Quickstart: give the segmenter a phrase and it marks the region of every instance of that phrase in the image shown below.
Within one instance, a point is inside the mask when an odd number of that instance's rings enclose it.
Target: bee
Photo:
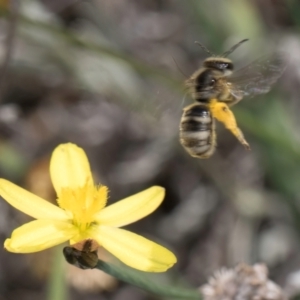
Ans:
[[[223,123],[246,149],[250,151],[250,147],[242,132],[238,127],[234,115],[229,107],[237,103],[245,97],[250,96],[267,93],[283,72],[285,68],[285,61],[283,53],[275,53],[261,57],[243,68],[234,72],[234,67],[232,61],[226,57],[247,40],[249,39],[245,39],[236,44],[223,54],[219,56],[214,56],[208,49],[198,42],[195,42],[211,56],[205,59],[201,68],[194,72],[190,78],[186,80],[186,85],[195,103],[184,108],[180,124],[180,142],[182,145],[191,156],[199,158],[208,158],[215,152],[216,144],[215,119]]]
[[[87,239],[80,242],[71,246],[72,247],[64,247],[63,249],[63,253],[67,262],[79,268],[84,269],[91,269],[95,268],[98,262],[98,260],[97,249],[100,247],[96,241],[91,239]]]

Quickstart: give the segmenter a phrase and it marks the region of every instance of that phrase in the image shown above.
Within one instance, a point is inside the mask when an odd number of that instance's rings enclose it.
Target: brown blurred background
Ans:
[[[223,266],[232,267],[239,262],[263,262],[268,266],[271,278],[296,299],[300,291],[300,125],[299,117],[300,55],[300,2],[289,0],[142,0],[95,0],[87,1],[65,0],[36,0],[8,1],[1,0],[0,5],[3,11],[8,9],[11,13],[0,18],[0,175],[50,200],[55,200],[48,174],[49,156],[56,145],[63,142],[73,142],[85,148],[97,180],[110,188],[110,203],[154,185],[164,186],[167,191],[165,201],[154,214],[127,227],[172,249],[178,257],[178,264],[167,273],[152,277],[166,283],[196,287],[202,285],[212,273]],[[199,41],[217,54],[229,49],[233,44],[245,38],[251,39],[230,56],[238,69],[259,56],[277,50],[286,51],[290,62],[286,71],[270,93],[243,101],[233,108],[238,124],[253,149],[248,153],[223,126],[217,126],[218,146],[216,153],[209,160],[200,160],[190,157],[180,145],[178,139],[180,118],[183,108],[191,102],[183,83],[200,65],[207,56],[193,41]],[[49,299],[54,251],[28,255],[14,254],[0,250],[0,300]],[[157,299],[131,286],[113,281],[97,271],[87,280],[87,273],[77,274],[78,270],[66,269],[67,299],[104,300],[144,300]],[[27,217],[10,207],[5,201],[0,201],[0,235],[2,243],[10,234],[13,229],[28,221]]]

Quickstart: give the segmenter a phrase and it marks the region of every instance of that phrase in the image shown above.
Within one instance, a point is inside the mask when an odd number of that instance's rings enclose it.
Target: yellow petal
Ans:
[[[175,264],[177,260],[174,254],[165,248],[143,237],[123,229],[103,226],[97,226],[91,232],[93,240],[94,239],[101,245],[124,263],[132,267],[142,271],[153,272],[164,272]]]
[[[28,253],[40,251],[46,249],[64,242],[72,238],[78,231],[71,223],[60,221],[47,220],[43,219],[44,220],[36,220],[28,223],[14,230],[11,238],[5,241],[4,246],[8,251],[18,253]]]
[[[146,216],[151,213],[160,205],[163,200],[165,193],[165,189],[158,186],[154,186],[150,188],[127,198],[109,206],[105,208],[95,215],[95,219],[98,223],[102,225],[118,227],[127,225],[136,221]]]
[[[89,163],[86,155],[84,151],[80,148],[73,144],[70,143],[66,144],[61,144],[53,151],[50,163],[50,171],[51,179],[58,196],[60,196],[60,192],[62,188],[67,188],[74,189],[82,187],[86,184],[89,183],[93,184],[93,181]]]
[[[37,196],[14,184],[4,179],[0,179],[0,195],[10,204],[17,209],[25,213],[34,218],[39,219],[47,219],[66,220],[68,216],[65,211],[45,200]]]

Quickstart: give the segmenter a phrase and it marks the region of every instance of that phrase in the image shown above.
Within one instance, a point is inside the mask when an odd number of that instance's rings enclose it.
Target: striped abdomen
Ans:
[[[210,157],[213,153],[215,148],[215,133],[214,122],[213,117],[208,106],[204,104],[198,103],[194,103],[184,109],[180,124],[180,142],[182,145],[191,156],[201,158],[206,158]]]

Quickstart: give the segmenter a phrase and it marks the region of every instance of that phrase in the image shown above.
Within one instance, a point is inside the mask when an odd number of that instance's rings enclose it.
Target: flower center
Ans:
[[[95,222],[94,217],[95,214],[105,207],[107,198],[107,194],[108,190],[106,186],[95,186],[87,182],[84,186],[76,188],[63,188],[57,201],[60,207],[65,210],[71,212],[73,219],[73,223],[80,231],[84,231],[89,228],[92,223]]]

